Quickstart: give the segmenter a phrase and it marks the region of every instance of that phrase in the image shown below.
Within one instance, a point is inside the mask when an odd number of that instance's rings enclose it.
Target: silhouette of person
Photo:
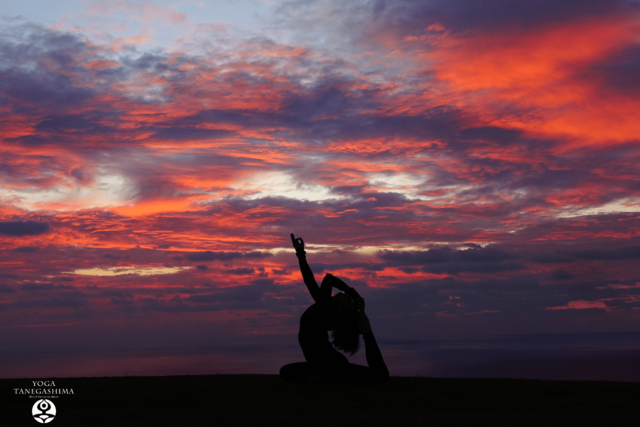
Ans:
[[[292,383],[361,384],[385,383],[389,377],[389,372],[374,337],[369,320],[365,312],[365,301],[353,288],[331,274],[327,274],[319,287],[307,262],[302,238],[296,238],[291,234],[292,242],[296,252],[304,281],[315,302],[301,315],[298,339],[306,361],[288,364],[281,368],[280,376],[285,382]],[[362,334],[365,344],[366,359],[368,366],[364,366],[350,363],[345,355],[339,352],[336,348],[353,355],[359,350],[359,334]],[[331,297],[332,288],[343,291]],[[332,332],[333,343],[329,341],[327,330]]]

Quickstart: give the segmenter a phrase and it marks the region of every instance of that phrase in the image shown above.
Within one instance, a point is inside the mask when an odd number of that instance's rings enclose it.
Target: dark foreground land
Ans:
[[[210,376],[68,378],[54,379],[55,388],[73,389],[74,394],[51,399],[57,407],[57,414],[49,426],[256,426],[504,426],[592,426],[635,425],[640,424],[640,383],[586,381],[582,382],[499,379],[462,379],[391,377],[388,384],[369,386],[311,384],[307,385],[285,384],[276,375],[214,375]],[[0,382],[3,397],[0,404],[2,426],[39,425],[31,416],[31,409],[37,399],[15,394],[15,388],[32,388],[34,379],[5,379]]]

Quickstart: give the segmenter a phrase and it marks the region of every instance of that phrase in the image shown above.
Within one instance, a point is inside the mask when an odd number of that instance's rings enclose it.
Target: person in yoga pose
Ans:
[[[304,281],[315,303],[308,308],[301,316],[298,340],[303,352],[306,362],[291,363],[281,367],[280,376],[285,382],[294,383],[363,384],[385,383],[389,377],[389,373],[376,342],[368,318],[365,313],[365,301],[353,288],[331,274],[327,274],[319,287],[307,262],[303,238],[297,238],[291,233],[292,242],[296,252]],[[364,366],[350,363],[345,355],[339,352],[336,348],[352,355],[359,350],[359,334],[362,334],[365,344],[366,359],[368,366]],[[342,291],[331,297],[332,287]],[[333,342],[329,341],[327,331],[332,331]]]

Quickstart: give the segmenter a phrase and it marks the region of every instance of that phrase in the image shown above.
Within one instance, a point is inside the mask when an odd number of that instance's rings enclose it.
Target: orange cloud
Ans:
[[[523,130],[530,134],[565,138],[568,143],[555,149],[558,153],[583,145],[600,145],[634,140],[640,132],[640,126],[634,114],[640,107],[638,99],[602,91],[597,82],[586,80],[583,76],[585,69],[635,42],[640,35],[640,24],[634,15],[602,18],[593,18],[561,24],[551,24],[529,30],[524,30],[512,27],[489,33],[464,32],[456,35],[446,31],[438,35],[432,35],[420,42],[431,43],[422,56],[441,84],[446,87],[445,97],[455,104],[475,113],[488,124]],[[416,41],[408,39],[407,43]]]

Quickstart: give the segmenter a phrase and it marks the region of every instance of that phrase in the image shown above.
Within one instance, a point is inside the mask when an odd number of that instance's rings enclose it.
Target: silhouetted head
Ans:
[[[332,297],[332,303],[333,307],[336,312],[341,313],[351,311],[358,311],[358,308],[355,302],[348,296],[345,293],[341,292]]]
[[[356,304],[345,294],[341,292],[332,297],[332,304],[336,318],[336,326],[332,331],[331,336],[333,339],[332,343],[337,349],[352,355],[358,351],[360,339],[358,329],[360,313]]]
[[[358,329],[360,313],[357,304],[346,294],[341,292],[331,297],[332,310],[334,318],[335,326],[332,330],[333,346],[344,352],[350,353],[352,355],[358,351],[359,347],[359,334]],[[330,282],[333,287],[342,288],[348,286],[342,280],[328,273],[323,280],[322,286],[326,286],[326,282]]]

